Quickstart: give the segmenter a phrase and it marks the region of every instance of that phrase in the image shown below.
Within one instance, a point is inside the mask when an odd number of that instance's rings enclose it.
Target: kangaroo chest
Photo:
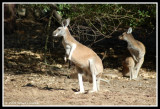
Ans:
[[[137,54],[137,56],[139,52],[138,47],[137,49],[134,45],[128,44],[128,47],[127,47],[130,52],[134,54]]]
[[[66,52],[67,55],[69,55],[71,48],[72,47],[68,44],[63,40],[62,39],[62,43]]]

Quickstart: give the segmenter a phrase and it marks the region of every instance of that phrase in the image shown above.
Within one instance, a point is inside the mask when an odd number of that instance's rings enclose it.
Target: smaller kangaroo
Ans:
[[[131,76],[130,77],[130,81],[131,79],[133,75],[132,76],[133,72],[132,74],[135,64],[135,63],[132,57],[128,57],[125,59],[126,60],[122,62],[123,69],[122,73],[123,71],[123,76]],[[128,74],[129,74],[130,75],[128,75]]]
[[[128,47],[127,47],[134,61],[135,65],[133,69],[131,71],[132,74],[130,75],[130,79],[136,79],[138,76],[139,71],[144,61],[144,57],[146,52],[145,47],[142,42],[138,41],[139,40],[134,39],[133,35],[131,34],[132,32],[132,28],[130,27],[127,32],[125,32],[120,36],[119,37],[120,40],[123,40],[127,42],[128,43]]]

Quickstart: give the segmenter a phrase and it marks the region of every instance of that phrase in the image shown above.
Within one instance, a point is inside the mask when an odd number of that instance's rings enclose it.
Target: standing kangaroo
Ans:
[[[103,72],[103,65],[101,60],[97,54],[91,49],[80,43],[74,39],[70,33],[68,28],[66,27],[69,25],[70,19],[65,19],[67,20],[62,21],[62,27],[58,27],[54,32],[53,30],[53,36],[56,37],[61,36],[63,37],[62,42],[63,45],[66,51],[65,60],[67,59],[74,63],[76,67],[76,69],[78,73],[78,77],[80,89],[80,92],[76,92],[76,94],[79,93],[83,93],[85,92],[83,84],[82,75],[85,74],[92,78],[93,84],[93,90],[89,92],[96,92],[100,89],[100,85],[101,75]]]
[[[142,42],[138,41],[139,40],[134,39],[133,35],[131,34],[132,32],[132,28],[130,27],[127,32],[125,32],[120,36],[119,37],[120,40],[123,40],[127,42],[128,43],[128,47],[127,47],[129,51],[133,58],[135,65],[132,70],[131,72],[132,74],[130,75],[130,79],[136,79],[138,76],[139,71],[144,61],[145,51],[146,53],[145,48],[145,47]]]

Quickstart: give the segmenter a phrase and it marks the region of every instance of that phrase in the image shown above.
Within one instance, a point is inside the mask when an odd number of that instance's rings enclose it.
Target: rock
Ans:
[[[157,77],[155,75],[151,75],[150,78],[153,79]]]
[[[117,78],[120,77],[116,74],[108,74],[107,73],[103,74],[104,76],[111,79]]]

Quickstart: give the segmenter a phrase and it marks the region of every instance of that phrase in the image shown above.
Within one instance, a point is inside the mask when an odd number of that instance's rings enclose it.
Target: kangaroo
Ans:
[[[100,90],[100,85],[101,75],[103,72],[103,66],[102,61],[99,57],[93,50],[82,44],[76,40],[72,36],[69,31],[68,26],[70,22],[70,19],[67,19],[62,21],[62,27],[58,27],[54,32],[53,30],[53,35],[54,37],[58,37],[63,36],[62,43],[66,51],[66,54],[64,58],[66,61],[67,59],[69,60],[75,64],[77,72],[78,72],[78,78],[80,90],[79,92],[76,92],[76,94],[83,93],[85,92],[83,84],[82,75],[84,74],[90,76],[88,77],[92,77],[93,85],[93,90],[89,92],[98,92],[96,91]],[[108,82],[107,80],[106,82]]]
[[[139,71],[144,61],[145,51],[146,53],[145,47],[142,42],[138,41],[139,40],[134,39],[133,35],[131,34],[132,32],[132,28],[130,27],[127,32],[125,32],[120,36],[119,37],[120,40],[123,40],[127,42],[128,43],[128,47],[127,47],[135,63],[135,65],[133,69],[132,68],[132,73],[130,79],[136,79],[138,76]]]
[[[126,60],[122,62],[123,69],[122,73],[123,71],[123,76],[128,76],[129,73],[130,79],[131,81],[133,74],[133,72],[132,74],[135,64],[135,63],[132,57],[128,57],[125,59]]]

